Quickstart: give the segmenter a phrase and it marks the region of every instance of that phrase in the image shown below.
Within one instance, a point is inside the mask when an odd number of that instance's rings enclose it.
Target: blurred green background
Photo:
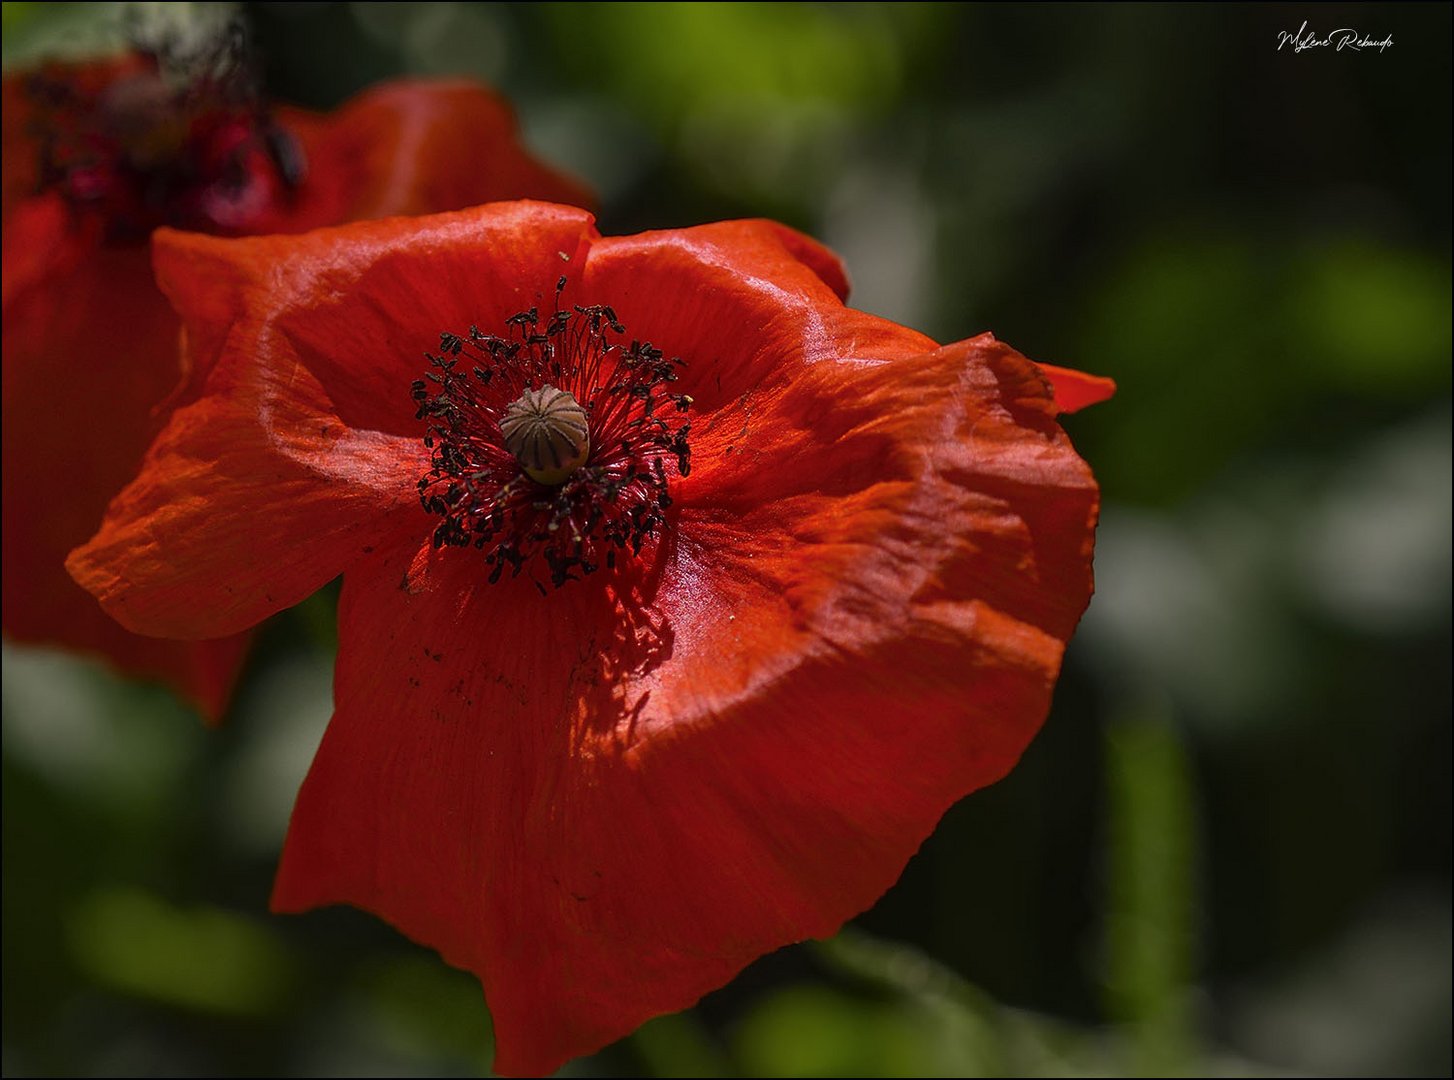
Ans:
[[[1095,600],[1077,637],[1047,726],[1011,777],[953,808],[894,889],[836,940],[781,950],[699,1005],[567,1067],[567,1076],[1450,1074],[1451,10],[1447,5],[966,6],[931,4],[353,4],[245,4],[275,97],[326,108],[372,81],[404,72],[474,74],[513,97],[532,146],[598,187],[605,233],[772,215],[824,239],[847,259],[857,305],[951,341],[989,328],[1030,356],[1116,377],[1117,399],[1066,423],[1104,486]],[[291,801],[329,714],[333,597],[327,592],[265,627],[228,725],[211,732],[160,689],[125,684],[89,663],[38,649],[4,648],[4,1073],[8,1075],[477,1076],[489,1068],[488,1020],[475,983],[367,916],[344,909],[273,919],[265,904]],[[116,39],[116,4],[4,4],[5,62]],[[1384,52],[1277,49],[1304,20],[1319,33],[1345,25],[1394,44]]]

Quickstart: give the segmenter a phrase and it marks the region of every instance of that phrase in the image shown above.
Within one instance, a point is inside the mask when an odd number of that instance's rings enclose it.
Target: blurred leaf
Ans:
[[[1170,722],[1169,707],[1150,705],[1113,723],[1107,734],[1107,766],[1110,801],[1110,902],[1107,927],[1107,1008],[1112,1018],[1130,1029],[1132,1074],[1143,1076],[1183,1075],[1193,1069],[1189,993],[1192,974],[1193,826],[1190,782],[1184,754]]]
[[[900,1039],[891,1012],[884,1007],[861,1002],[826,986],[802,985],[779,990],[760,1000],[738,1029],[735,1045],[747,1077],[840,1077],[905,1074],[889,1067]]]
[[[0,46],[0,55],[6,68],[50,57],[72,57],[115,51],[124,44],[120,11],[127,5],[115,3],[7,3],[3,4],[3,42]]]
[[[1304,448],[1318,438],[1333,445],[1339,433],[1330,409],[1344,394],[1358,394],[1360,408],[1370,394],[1393,404],[1418,400],[1449,381],[1450,281],[1448,266],[1418,254],[1351,237],[1333,242],[1274,238],[1231,226],[1162,228],[1105,271],[1077,352],[1089,366],[1116,377],[1121,387],[1113,406],[1076,419],[1099,445],[1092,455],[1105,488],[1124,499],[1162,503],[1182,498],[1238,457],[1250,457],[1287,443]]]
[[[413,73],[441,76],[467,76],[498,83],[503,72],[507,55],[497,16],[490,5],[416,1],[407,3],[373,2],[349,4],[350,11],[366,34],[383,46],[400,49],[407,70]]]
[[[913,948],[900,944],[881,941],[850,928],[820,946],[821,955],[834,967],[887,988],[916,1011],[926,1029],[915,1042],[914,1060],[898,1062],[901,1067],[888,1075],[952,1075],[966,1071],[989,1075],[1004,1072],[1007,1057],[998,1028],[999,1009],[995,1002],[950,971]],[[900,1011],[899,1024],[910,1018]]]
[[[862,126],[890,112],[901,97],[913,56],[933,40],[944,14],[936,4],[694,3],[688,4],[551,4],[544,9],[553,38],[575,71],[588,72],[667,140],[676,142],[695,179],[709,189],[738,198],[750,193],[762,210],[788,216],[820,202],[843,169],[850,143]]]
[[[1268,970],[1239,987],[1228,1015],[1230,1036],[1240,1047],[1301,1075],[1386,1076],[1450,1075],[1450,1018],[1454,1000],[1451,972],[1451,925],[1447,900],[1436,893],[1415,892],[1384,897],[1340,938],[1295,966]]]
[[[403,956],[372,967],[365,977],[376,1023],[383,1026],[395,1047],[425,1061],[440,1053],[455,1055],[473,1062],[481,1072],[485,1071],[494,1052],[489,1019],[478,980],[465,972],[443,965],[433,953]]]
[[[237,3],[146,2],[10,3],[4,3],[4,37],[0,52],[5,68],[49,58],[71,59],[121,51],[135,40],[157,40],[167,35],[211,34],[233,16]]]
[[[1103,440],[1095,459],[1104,486],[1124,499],[1153,501],[1182,496],[1273,425],[1297,381],[1277,354],[1276,269],[1261,259],[1251,240],[1232,231],[1161,233],[1105,272],[1079,356],[1096,358],[1095,370],[1118,379],[1119,391],[1113,406],[1086,415],[1084,424]]]
[[[168,812],[170,804],[202,750],[206,735],[196,715],[162,687],[128,681],[94,661],[43,648],[3,645],[4,750],[81,804],[102,808],[116,827],[125,824],[140,833]]]
[[[632,1037],[633,1046],[648,1065],[652,1075],[663,1077],[714,1077],[735,1075],[727,1060],[692,1009],[655,1018],[644,1025]]]
[[[1301,353],[1310,378],[1353,392],[1395,398],[1448,386],[1450,377],[1451,331],[1451,279],[1448,265],[1417,252],[1393,248],[1357,238],[1347,238],[1302,253],[1289,303],[1289,317],[1302,345]]]
[[[306,637],[316,648],[335,654],[338,647],[337,613],[338,601],[341,590],[341,579],[337,579],[311,595],[288,611],[288,615],[297,622]]]
[[[271,859],[281,850],[293,804],[332,713],[333,651],[313,648],[295,640],[289,652],[257,671],[237,701],[227,734],[234,742],[220,764],[221,777],[214,790],[220,800],[220,824],[237,848]]]
[[[762,117],[763,110],[795,102],[815,101],[878,110],[887,109],[899,93],[902,73],[894,31],[935,20],[934,5],[895,4],[891,15],[880,5],[828,5],[797,3],[710,3],[688,4],[622,3],[603,7],[597,4],[556,4],[549,11],[555,33],[563,48],[581,54],[589,53],[592,67],[663,124],[673,126],[701,111],[725,108]]]
[[[177,909],[140,890],[117,887],[91,893],[70,914],[68,940],[76,962],[100,983],[117,990],[201,1011],[228,1014],[260,1014],[278,1009],[286,997],[292,977],[290,959],[279,943],[255,922],[216,908]]]
[[[1331,465],[1334,471],[1307,493],[1308,506],[1296,517],[1293,549],[1287,553],[1286,575],[1305,589],[1308,599],[1317,607],[1359,633],[1410,633],[1448,625],[1451,599],[1451,550],[1454,546],[1454,469],[1451,465],[1451,419],[1447,399],[1428,415],[1411,419],[1347,447]],[[1437,369],[1448,376],[1448,345]]]

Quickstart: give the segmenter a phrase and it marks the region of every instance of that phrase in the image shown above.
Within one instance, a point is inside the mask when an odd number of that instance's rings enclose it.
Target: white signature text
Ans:
[[[1394,43],[1391,34],[1377,41],[1350,28],[1342,28],[1331,31],[1324,38],[1309,29],[1306,19],[1296,32],[1278,31],[1278,51],[1282,51],[1284,47],[1290,46],[1293,52],[1299,53],[1305,50],[1331,48],[1334,52],[1376,50],[1381,53]]]

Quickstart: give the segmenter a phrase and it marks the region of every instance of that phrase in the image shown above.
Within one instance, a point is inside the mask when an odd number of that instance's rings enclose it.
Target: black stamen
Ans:
[[[433,369],[410,387],[420,418],[428,422],[424,443],[431,451],[431,468],[419,482],[421,506],[443,519],[432,532],[435,546],[474,547],[484,553],[491,583],[500,580],[508,563],[513,577],[539,555],[555,587],[618,563],[618,550],[639,554],[664,523],[670,498],[668,462],[681,477],[689,473],[688,423],[673,429],[655,410],[664,401],[683,414],[692,402],[688,395],[664,393],[663,386],[675,380],[683,362],[638,339],[623,345],[625,329],[610,306],[561,306],[567,277],[557,281],[554,309],[543,322],[536,306],[505,319],[508,337],[490,335],[471,325],[467,335],[441,333],[441,356],[426,355]],[[547,386],[569,392],[586,412],[593,448],[587,461],[558,486],[547,487],[529,478],[506,447],[499,421],[522,393]],[[463,357],[465,373],[455,370]]]

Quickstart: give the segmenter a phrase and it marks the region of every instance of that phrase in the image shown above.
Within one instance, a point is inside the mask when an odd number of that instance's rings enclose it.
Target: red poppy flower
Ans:
[[[941,348],[918,333],[843,306],[846,280],[832,253],[777,224],[750,221],[602,239],[584,211],[515,202],[422,219],[368,223],[288,237],[228,241],[166,231],[156,241],[158,278],[184,318],[200,392],[175,414],[96,536],[68,564],[110,612],[137,631],[198,638],[238,632],[343,573],[334,717],[295,808],[272,903],[279,912],[347,902],[374,912],[481,978],[493,1012],[500,1072],[543,1073],[719,986],[766,950],[833,931],[879,898],[951,803],[1008,772],[1044,718],[1066,642],[1089,598],[1097,486],[1056,422],[1053,392],[1072,405],[1108,397],[1109,382],[1034,365],[988,334]]]
[[[3,246],[3,628],[13,639],[63,645],[103,655],[128,673],[163,679],[213,717],[220,713],[244,652],[241,638],[183,644],[139,637],[123,630],[64,574],[65,554],[93,533],[109,500],[135,474],[145,448],[161,429],[180,375],[176,348],[180,323],[153,281],[147,238],[162,223],[222,233],[291,232],[358,219],[455,209],[492,199],[530,196],[578,203],[589,198],[577,185],[542,166],[521,149],[509,109],[490,92],[465,82],[402,82],[371,89],[328,116],[285,108],[269,115],[242,89],[206,65],[207,76],[178,86],[166,80],[155,56],[134,55],[86,65],[58,65],[4,79]]]

